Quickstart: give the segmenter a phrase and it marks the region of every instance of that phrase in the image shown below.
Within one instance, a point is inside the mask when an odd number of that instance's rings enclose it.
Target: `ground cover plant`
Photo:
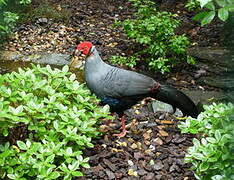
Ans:
[[[76,80],[76,76],[68,71],[68,66],[64,66],[62,70],[56,69],[52,69],[49,65],[45,67],[41,67],[38,65],[31,68],[21,69],[17,72],[8,73],[0,76],[0,135],[8,136],[8,131],[10,127],[14,127],[21,123],[26,124],[29,132],[26,139],[17,140],[14,145],[4,141],[0,145],[0,177],[14,179],[56,179],[63,176],[63,179],[71,179],[74,177],[82,176],[81,167],[89,167],[88,160],[90,158],[82,156],[82,150],[87,147],[92,147],[91,139],[100,135],[95,125],[97,124],[100,118],[108,118],[108,107],[101,108],[98,104],[98,101],[83,84],[81,84]]]
[[[179,25],[179,20],[175,19],[175,15],[171,13],[167,12],[161,12],[157,10],[154,2],[147,0],[142,1],[138,0],[130,0],[133,6],[137,9],[134,15],[134,19],[127,19],[122,22],[118,22],[117,24],[122,26],[127,36],[132,39],[137,43],[141,44],[143,50],[138,52],[132,57],[130,57],[131,61],[126,66],[132,67],[136,61],[132,60],[134,56],[139,58],[140,57],[146,61],[150,69],[155,70],[153,71],[169,72],[172,67],[182,62],[194,63],[194,59],[192,57],[188,56],[186,50],[189,44],[189,41],[185,35],[178,35],[174,32]],[[118,65],[123,63],[123,58],[119,58],[119,62],[115,61]]]
[[[0,0],[0,41],[1,41],[10,33],[12,29],[15,25],[19,18],[19,15],[15,12],[12,11],[16,11],[17,7],[32,3],[31,2],[31,0],[16,0],[14,1]],[[14,8],[16,9],[11,9]]]
[[[221,103],[216,105],[215,103],[209,106],[204,106],[205,111],[200,114],[197,119],[190,118],[183,122],[179,127],[183,133],[188,133],[197,134],[198,138],[193,138],[193,146],[188,149],[188,153],[185,157],[185,161],[193,164],[193,169],[195,170],[197,179],[210,179],[214,180],[223,179],[234,179],[234,140],[233,141],[234,133],[234,115],[234,107],[232,103],[226,104]]]

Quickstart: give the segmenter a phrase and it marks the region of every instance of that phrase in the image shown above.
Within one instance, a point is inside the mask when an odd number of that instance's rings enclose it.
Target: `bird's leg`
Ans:
[[[124,114],[121,118],[121,123],[122,125],[121,129],[122,127],[122,132],[119,134],[114,134],[114,136],[123,137],[125,136],[128,131],[126,129],[126,123],[125,125],[126,120]]]

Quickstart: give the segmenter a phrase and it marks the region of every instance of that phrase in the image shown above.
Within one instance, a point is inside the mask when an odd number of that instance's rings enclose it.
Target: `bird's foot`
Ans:
[[[116,136],[120,138],[124,137],[127,133],[128,131],[125,129],[124,128],[122,132],[118,134],[114,134],[113,136]]]
[[[121,118],[121,120],[122,128],[121,126],[122,132],[119,134],[114,134],[114,136],[120,137],[120,138],[125,136],[128,131],[126,130],[126,126],[125,122],[126,120],[124,114]]]

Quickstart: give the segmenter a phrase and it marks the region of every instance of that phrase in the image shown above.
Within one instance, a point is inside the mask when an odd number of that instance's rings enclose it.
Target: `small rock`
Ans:
[[[116,171],[116,166],[107,159],[103,159],[104,164],[106,164],[113,172]]]
[[[159,134],[162,136],[169,136],[169,135],[166,131],[162,130],[159,130]]]
[[[144,158],[144,155],[140,152],[136,152],[134,153],[134,157],[137,161],[138,160],[142,158]]]
[[[169,172],[171,172],[176,171],[178,168],[179,167],[175,164],[174,164],[170,167]]]
[[[129,169],[128,171],[128,175],[132,176],[136,176],[134,177],[138,176],[138,175],[137,171],[132,170],[134,169]]]
[[[174,137],[174,139],[172,139],[172,142],[178,144],[183,142],[187,139],[186,138],[185,136],[181,136],[178,134],[177,133]]]
[[[156,174],[155,179],[158,180],[162,179],[162,175],[157,175]]]
[[[152,152],[153,151],[156,149],[154,145],[150,145],[149,148]]]
[[[106,175],[107,173],[108,179],[111,179],[109,180],[114,179],[115,179],[115,174],[109,170],[107,169],[105,169]]]
[[[149,173],[148,175],[143,177],[144,180],[150,180],[154,179],[154,173]]]
[[[133,149],[137,149],[138,148],[137,144],[133,143],[130,147]]]
[[[139,176],[143,176],[147,174],[148,172],[143,169],[138,170],[137,172]]]
[[[157,161],[155,165],[154,164],[153,169],[157,171],[163,169],[164,167],[164,166],[161,161]]]
[[[143,134],[144,139],[147,140],[151,138],[151,137],[150,133],[147,132]]]
[[[142,149],[142,145],[141,142],[137,142],[137,145],[138,149]]]
[[[150,145],[152,143],[149,141],[145,141],[146,146],[147,145]]]
[[[157,145],[162,145],[163,143],[163,141],[158,137],[154,140],[152,141]]]
[[[134,165],[133,161],[129,160],[128,159],[128,164],[129,166],[133,166]]]
[[[116,172],[115,175],[116,179],[121,179],[123,177],[123,173],[119,172]]]
[[[153,159],[151,159],[149,163],[150,165],[154,165],[155,163]]]
[[[48,23],[48,19],[46,18],[39,18],[36,22],[36,24],[44,25]]]

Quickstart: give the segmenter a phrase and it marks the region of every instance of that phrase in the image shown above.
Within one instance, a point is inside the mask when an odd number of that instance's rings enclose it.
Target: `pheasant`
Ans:
[[[85,42],[80,43],[75,50],[80,52],[86,56],[85,65],[84,72],[85,70],[85,80],[89,89],[100,99],[102,105],[109,104],[111,112],[116,112],[121,117],[122,127],[122,133],[116,135],[120,137],[124,137],[127,131],[125,126],[125,122],[124,111],[130,108],[134,105],[141,100],[145,98],[150,97],[169,104],[174,108],[179,108],[183,114],[188,116],[197,117],[198,113],[197,108],[193,101],[186,95],[182,92],[173,87],[166,85],[161,84],[152,78],[142,74],[132,71],[127,70],[112,66],[108,64],[103,61],[94,45],[90,42],[85,41]]]

